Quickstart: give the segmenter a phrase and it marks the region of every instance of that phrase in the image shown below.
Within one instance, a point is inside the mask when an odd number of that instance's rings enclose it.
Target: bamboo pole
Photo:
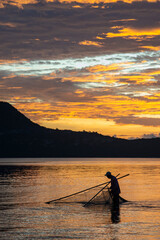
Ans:
[[[90,190],[97,187],[102,186],[108,183],[110,183],[110,180],[109,182],[105,182],[101,184],[88,188],[80,191],[66,196],[56,199],[54,199],[45,203],[50,204],[51,202],[55,202],[69,197],[73,196],[77,194],[82,193],[86,191]]]

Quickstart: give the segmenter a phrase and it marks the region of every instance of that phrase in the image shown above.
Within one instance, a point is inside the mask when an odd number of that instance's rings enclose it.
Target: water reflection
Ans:
[[[119,205],[116,205],[112,204],[111,207],[111,219],[112,223],[119,223],[120,221],[120,209]]]
[[[122,162],[119,161],[115,162],[110,161],[90,163],[80,162],[71,163],[67,162],[63,163],[49,163],[41,165],[32,164],[28,165],[6,165],[0,166],[0,229],[1,239],[5,240],[12,239],[12,240],[35,239],[39,240],[44,239],[89,239],[98,240],[115,239],[119,240],[126,239],[132,240],[134,235],[137,240],[148,239],[158,239],[159,235],[159,227],[160,217],[159,213],[160,207],[160,195],[159,191],[160,181],[159,172],[160,166],[160,162],[131,162],[126,160]],[[123,174],[130,173],[129,177],[120,180],[122,196],[131,202],[120,205],[120,208],[116,209],[112,206],[91,206],[84,208],[82,204],[54,205],[49,205],[45,204],[46,201],[76,192],[92,186],[107,181],[103,174],[109,169],[115,175],[119,173]]]
[[[88,212],[93,214],[91,215],[95,215],[98,220],[98,217],[100,217],[101,221],[103,218],[103,224],[111,224],[111,223],[115,224],[120,223],[120,209],[122,206],[122,205],[114,207],[116,206],[112,205],[95,205],[91,204],[93,205],[88,205],[86,208],[90,211]],[[101,223],[102,225],[102,222]]]

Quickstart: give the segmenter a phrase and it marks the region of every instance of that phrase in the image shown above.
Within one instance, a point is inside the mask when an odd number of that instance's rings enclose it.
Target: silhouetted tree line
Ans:
[[[36,124],[31,121],[9,104],[4,102],[0,102],[0,157],[160,157],[160,138],[148,139],[143,139],[129,140],[106,136],[101,135],[96,132],[85,132],[87,131],[77,132],[69,130],[48,129],[40,126]]]

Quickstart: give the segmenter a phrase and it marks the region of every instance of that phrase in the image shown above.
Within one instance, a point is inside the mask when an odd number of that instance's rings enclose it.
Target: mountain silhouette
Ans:
[[[148,139],[143,139],[129,140],[116,138],[102,135],[95,132],[91,132],[81,131],[77,132],[69,130],[48,129],[37,124],[33,122],[26,117],[10,104],[6,102],[0,102],[0,157],[71,157],[103,157],[107,158],[118,157],[160,157],[160,138]]]
[[[25,130],[33,129],[39,127],[38,124],[34,123],[26,117],[15,108],[13,106],[6,102],[0,102],[0,130],[1,132],[15,130]]]

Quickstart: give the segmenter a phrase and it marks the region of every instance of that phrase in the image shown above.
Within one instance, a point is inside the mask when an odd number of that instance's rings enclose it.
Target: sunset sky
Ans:
[[[128,0],[124,1],[108,0],[103,1],[97,0],[68,0],[64,1],[44,0],[0,0],[0,101],[7,101],[33,121],[47,127],[80,131],[95,131],[104,135],[115,136],[123,138],[150,137],[159,136],[160,130],[160,2],[154,1],[136,1]]]

